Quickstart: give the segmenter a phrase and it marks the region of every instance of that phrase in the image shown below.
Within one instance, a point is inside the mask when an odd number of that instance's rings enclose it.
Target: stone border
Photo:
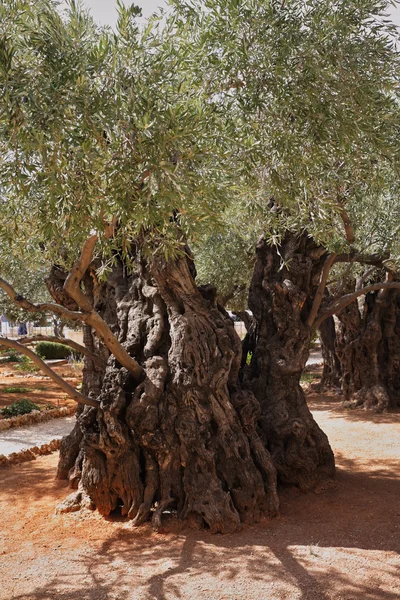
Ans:
[[[61,439],[55,439],[50,442],[39,447],[37,446],[17,452],[11,454],[7,456],[3,455],[0,455],[0,468],[23,463],[24,462],[35,460],[37,456],[46,455],[50,454],[55,451],[59,450],[61,443]]]
[[[0,432],[8,430],[12,428],[40,423],[72,415],[76,413],[76,406],[72,406],[70,407],[64,407],[41,411],[35,410],[30,413],[9,418],[10,419],[0,419]]]

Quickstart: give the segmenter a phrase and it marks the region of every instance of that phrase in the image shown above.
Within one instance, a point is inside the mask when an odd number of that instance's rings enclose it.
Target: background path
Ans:
[[[31,447],[44,445],[55,439],[59,439],[67,434],[72,430],[75,420],[75,415],[71,416],[55,419],[42,423],[16,428],[0,432],[0,454],[7,456],[12,453],[31,448]]]

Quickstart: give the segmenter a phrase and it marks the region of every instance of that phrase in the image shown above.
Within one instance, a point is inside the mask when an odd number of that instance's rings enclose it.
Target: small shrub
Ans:
[[[36,346],[36,352],[43,358],[48,360],[65,359],[70,357],[72,353],[71,348],[63,344],[51,342],[39,342]]]
[[[26,356],[22,356],[22,360],[15,367],[15,369],[22,372],[31,373],[35,373],[39,371],[40,369]]]
[[[2,391],[5,393],[26,393],[31,391],[29,388],[16,386],[5,386]]]
[[[315,381],[316,380],[321,379],[321,374],[315,373],[309,373],[305,372],[307,373],[302,373],[300,380],[301,383],[311,383]]]
[[[17,362],[18,363],[22,362],[24,357],[19,353],[13,350],[9,350],[6,355],[2,362],[13,363]]]
[[[5,418],[9,418],[30,413],[35,410],[40,410],[40,407],[28,399],[22,399],[15,402],[8,406],[1,409],[1,413]]]

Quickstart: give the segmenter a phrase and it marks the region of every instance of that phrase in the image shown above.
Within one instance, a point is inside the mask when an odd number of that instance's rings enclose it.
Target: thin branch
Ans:
[[[323,320],[340,312],[359,297],[372,291],[392,289],[400,289],[400,282],[380,282],[382,283],[372,284],[354,292],[343,296],[326,307],[319,318],[314,323],[315,328],[319,327]]]
[[[337,254],[333,253],[327,257],[324,265],[320,280],[311,310],[306,323],[307,323],[308,327],[312,327],[316,318],[324,296],[324,294],[330,271],[336,259]]]
[[[39,335],[35,336],[18,338],[17,342],[26,345],[42,341],[49,342],[59,343],[70,347],[80,353],[86,356],[98,366],[101,368],[105,368],[106,362],[98,355],[93,353],[84,346],[78,343],[73,340],[66,338],[60,338],[56,336],[50,336]]]
[[[10,284],[0,277],[0,289],[3,289],[14,303],[22,309],[32,313],[47,312],[51,312],[65,318],[65,319],[84,322],[86,321],[87,315],[78,311],[71,311],[56,303],[43,303],[35,304],[18,294]]]
[[[368,277],[373,273],[376,268],[376,266],[373,266],[364,273],[358,280],[356,284],[355,290],[357,291],[362,289],[362,287]]]
[[[354,232],[351,223],[350,219],[346,210],[345,209],[341,203],[340,206],[340,214],[345,230],[346,239],[349,244],[353,244],[355,240]]]
[[[338,254],[336,258],[335,263],[341,262],[348,263],[346,262],[352,263],[357,262],[361,264],[366,264],[378,266],[382,266],[385,261],[389,258],[388,252],[382,255],[374,254],[369,255],[356,252],[350,252],[346,254]]]
[[[82,394],[76,390],[57,374],[34,352],[19,342],[0,337],[0,346],[15,350],[28,357],[70,397],[77,402],[94,407],[98,408],[100,403]]]

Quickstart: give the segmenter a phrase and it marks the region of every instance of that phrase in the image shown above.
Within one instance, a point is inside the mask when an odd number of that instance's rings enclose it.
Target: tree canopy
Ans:
[[[384,17],[388,2],[365,0],[358,2],[289,2],[221,0],[174,2],[169,16],[139,28],[135,19],[138,9],[121,7],[116,32],[96,26],[86,11],[73,1],[61,15],[54,1],[15,0],[0,7],[2,27],[0,46],[0,122],[2,209],[5,216],[0,227],[1,244],[19,255],[40,251],[54,261],[69,263],[92,230],[98,231],[111,256],[140,238],[152,249],[171,250],[176,244],[176,223],[185,237],[197,242],[219,228],[232,238],[232,221],[239,222],[244,241],[265,230],[273,238],[284,228],[304,228],[329,247],[343,250],[348,246],[343,225],[344,213],[351,221],[358,247],[388,245],[388,235],[380,236],[397,218],[398,113],[398,58],[395,28]],[[107,243],[103,235],[105,221],[118,220],[117,235]],[[288,209],[270,214],[271,197],[276,207]]]

